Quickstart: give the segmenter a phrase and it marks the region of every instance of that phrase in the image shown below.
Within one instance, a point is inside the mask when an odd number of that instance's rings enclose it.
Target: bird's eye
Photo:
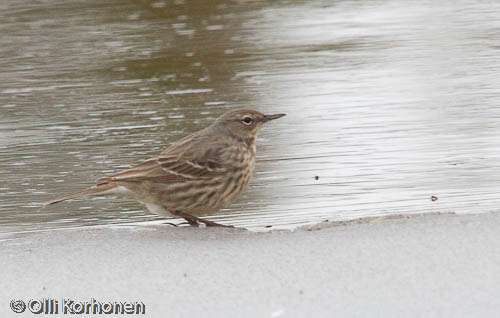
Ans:
[[[242,121],[245,125],[251,125],[253,121],[253,119],[251,117],[245,116]]]

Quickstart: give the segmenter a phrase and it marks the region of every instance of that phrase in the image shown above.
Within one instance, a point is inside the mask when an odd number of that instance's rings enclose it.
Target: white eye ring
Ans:
[[[253,119],[251,117],[247,116],[245,116],[242,120],[242,122],[246,125],[251,125],[253,123]]]

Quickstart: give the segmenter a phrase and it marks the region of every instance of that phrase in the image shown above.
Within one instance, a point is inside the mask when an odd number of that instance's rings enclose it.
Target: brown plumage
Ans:
[[[148,160],[130,169],[104,177],[98,180],[96,185],[81,192],[50,201],[47,205],[86,195],[116,195],[134,198],[145,204],[151,212],[162,215],[184,217],[192,226],[201,222],[211,226],[220,225],[198,217],[202,215],[212,214],[231,203],[237,195],[246,189],[254,170],[256,150],[256,134],[264,122],[284,116],[284,114],[266,115],[256,111],[243,109],[230,111],[224,114],[209,126],[180,140],[169,147],[157,157]]]

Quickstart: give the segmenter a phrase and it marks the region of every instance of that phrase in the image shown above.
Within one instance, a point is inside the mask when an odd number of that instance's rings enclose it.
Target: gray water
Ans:
[[[41,202],[91,186],[99,177],[134,165],[157,154],[172,142],[209,124],[215,117],[232,108],[245,107],[268,113],[288,113],[286,117],[264,126],[259,136],[257,172],[248,191],[234,204],[212,220],[256,230],[293,227],[328,220],[346,220],[369,216],[434,212],[472,213],[498,211],[500,204],[500,106],[500,2],[492,1],[184,1],[117,1],[3,1],[0,8],[0,232],[5,236],[44,230],[164,220],[147,212],[141,205],[125,199],[105,198],[75,200],[39,210]]]

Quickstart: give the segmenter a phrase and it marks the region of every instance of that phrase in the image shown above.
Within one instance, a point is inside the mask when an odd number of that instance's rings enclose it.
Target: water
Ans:
[[[131,1],[43,1],[8,1],[0,4],[0,211],[0,232],[4,236],[47,230],[163,220],[130,200],[98,198],[70,201],[39,211],[41,202],[91,186],[100,176],[127,168],[157,154],[170,143],[207,125],[222,112],[238,107],[249,107],[268,113],[288,113],[286,117],[269,124],[260,132],[257,171],[249,190],[239,201],[212,219],[252,229],[291,228],[324,220],[346,220],[369,216],[431,212],[472,213],[498,211],[500,183],[500,93],[500,2],[484,1],[415,2],[411,1]]]

